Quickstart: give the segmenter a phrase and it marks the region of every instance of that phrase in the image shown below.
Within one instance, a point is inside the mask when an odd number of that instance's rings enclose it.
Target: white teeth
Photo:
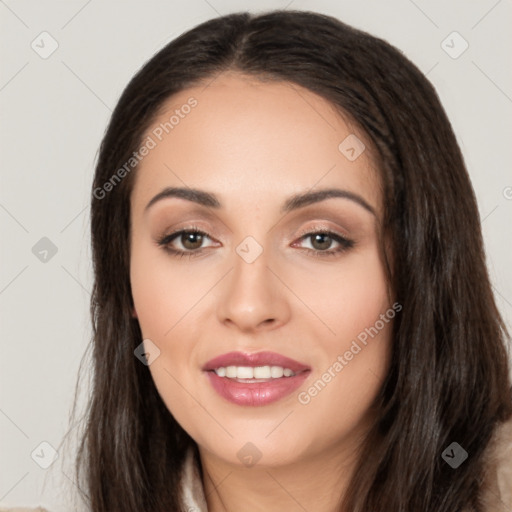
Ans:
[[[240,379],[250,379],[254,378],[254,369],[251,367],[235,367],[236,371],[236,377]]]
[[[234,366],[228,366],[226,369],[226,377],[231,378],[236,378],[237,376],[237,368]]]
[[[223,377],[227,376],[226,375],[226,369],[225,367],[221,367],[216,370],[215,370],[218,376]]]
[[[256,379],[260,378],[263,379],[267,379],[272,377],[272,372],[270,366],[262,366],[260,367],[254,367],[253,370],[253,377]]]
[[[284,374],[284,370],[282,367],[276,366],[272,366],[270,369],[271,377],[274,378],[279,378],[283,376]]]
[[[226,367],[220,367],[214,370],[219,377],[226,377],[234,379],[268,379],[286,377],[290,377],[296,374],[291,369],[278,366],[262,366],[256,367],[234,366],[230,366]]]

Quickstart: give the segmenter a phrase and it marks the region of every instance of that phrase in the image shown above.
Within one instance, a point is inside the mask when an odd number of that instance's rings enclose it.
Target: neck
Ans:
[[[250,467],[229,463],[200,448],[201,463],[203,470],[203,485],[209,512],[250,511],[282,512],[284,510],[291,512],[313,511],[318,512],[342,512],[340,502],[349,484],[357,459],[357,454],[353,443],[349,443],[350,449],[346,449],[347,443],[345,439],[345,448],[331,445],[323,451],[305,455],[300,459],[284,465],[264,465],[258,463]]]

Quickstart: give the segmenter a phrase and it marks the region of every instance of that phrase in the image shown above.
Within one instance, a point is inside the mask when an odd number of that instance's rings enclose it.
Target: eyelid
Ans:
[[[159,245],[168,245],[170,242],[180,238],[180,234],[181,235],[186,232],[193,232],[199,234],[208,239],[215,241],[215,239],[205,230],[194,225],[189,225],[191,226],[186,226],[173,230],[169,233],[158,236],[156,240]],[[193,251],[186,251],[189,252],[195,252]],[[205,249],[205,247],[200,249]]]
[[[334,228],[326,224],[316,224],[315,226],[302,228],[296,236],[301,237],[308,234],[315,233],[320,232],[318,233],[331,232],[343,238],[347,238],[350,236],[343,230],[339,228]]]

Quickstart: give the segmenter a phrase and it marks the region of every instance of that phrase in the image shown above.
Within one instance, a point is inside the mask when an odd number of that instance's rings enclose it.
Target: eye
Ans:
[[[355,244],[353,240],[350,240],[343,236],[327,230],[321,229],[309,232],[301,236],[299,240],[306,240],[310,238],[312,249],[306,247],[306,251],[307,253],[316,257],[322,257],[335,256],[352,248]],[[337,247],[333,249],[329,249],[333,243],[337,244]]]
[[[208,234],[195,227],[190,227],[192,228],[183,229],[162,237],[157,241],[158,245],[171,254],[178,257],[186,256],[191,257],[201,254],[205,247],[201,247],[205,239],[210,238]],[[178,241],[182,248],[174,248],[171,244]]]
[[[185,256],[190,258],[201,255],[207,247],[203,247],[203,244],[206,239],[211,239],[208,234],[196,227],[192,226],[161,237],[157,240],[157,244],[162,247],[165,251],[176,257],[183,257]],[[343,236],[325,229],[318,229],[318,230],[307,232],[300,237],[298,241],[310,239],[312,248],[304,248],[307,254],[317,257],[324,257],[335,256],[348,250],[354,246],[355,242],[346,238]],[[172,246],[178,242],[181,247]],[[334,249],[330,248],[334,244],[338,244]],[[296,246],[297,242],[291,245]]]

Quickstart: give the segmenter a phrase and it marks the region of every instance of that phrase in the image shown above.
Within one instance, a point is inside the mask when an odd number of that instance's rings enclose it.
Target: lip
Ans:
[[[203,371],[210,371],[220,367],[235,366],[247,366],[251,367],[264,366],[279,366],[290,369],[295,373],[303,372],[307,370],[312,370],[309,366],[277,353],[269,351],[265,351],[254,353],[246,353],[237,351],[233,351],[214,358],[208,361],[202,368]],[[293,377],[286,377],[289,379]]]
[[[202,369],[206,374],[211,385],[218,394],[232,403],[242,406],[263,406],[279,400],[290,394],[300,386],[311,373],[311,367],[275,352],[264,351],[255,353],[231,352],[216,357],[207,362]],[[292,370],[295,374],[294,376],[277,378],[264,382],[245,383],[224,377],[220,377],[215,373],[214,369],[229,366],[247,366],[251,367],[264,366],[280,366]]]
[[[238,382],[229,378],[223,377],[219,377],[213,370],[205,372],[211,385],[218,394],[230,402],[240,406],[263,406],[279,400],[289,395],[299,387],[311,373],[308,369],[293,376],[273,379],[267,382],[246,383]]]

